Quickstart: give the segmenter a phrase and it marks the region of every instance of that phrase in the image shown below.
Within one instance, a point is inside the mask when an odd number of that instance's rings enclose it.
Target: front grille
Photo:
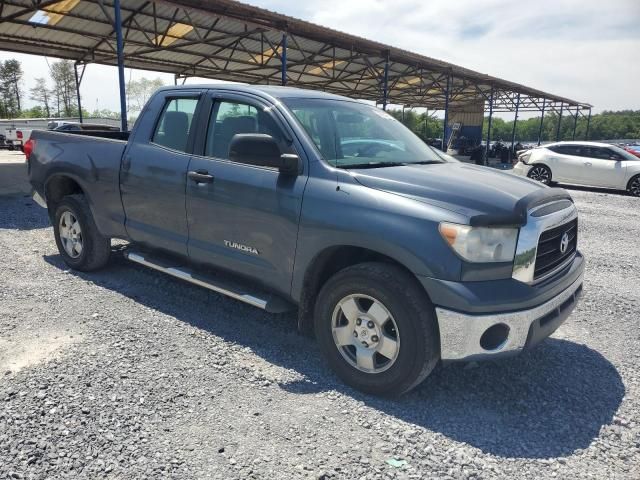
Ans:
[[[541,234],[538,244],[534,274],[534,281],[548,275],[564,265],[564,263],[574,256],[577,248],[577,235],[578,231],[577,218],[570,222],[546,231]],[[568,243],[565,251],[561,252],[561,243],[566,232]]]

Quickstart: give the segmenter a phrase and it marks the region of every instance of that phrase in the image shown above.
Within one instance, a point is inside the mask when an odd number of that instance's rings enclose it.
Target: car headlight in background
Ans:
[[[439,230],[443,238],[460,257],[467,261],[476,263],[499,262],[511,262],[514,258],[518,235],[518,228],[504,227],[476,227],[442,222],[439,226]]]

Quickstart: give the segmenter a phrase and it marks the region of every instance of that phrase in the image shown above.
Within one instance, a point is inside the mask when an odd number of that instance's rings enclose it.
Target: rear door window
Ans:
[[[172,98],[167,101],[157,124],[156,129],[152,138],[152,142],[158,145],[175,150],[186,152],[190,131],[196,108],[198,102],[198,98]]]
[[[558,145],[549,148],[553,151],[564,155],[577,156],[583,156],[583,149],[578,145]]]
[[[614,161],[623,159],[622,157],[612,150],[608,148],[604,147],[588,147],[589,152],[588,156],[591,158],[601,159],[608,160],[614,160]]]

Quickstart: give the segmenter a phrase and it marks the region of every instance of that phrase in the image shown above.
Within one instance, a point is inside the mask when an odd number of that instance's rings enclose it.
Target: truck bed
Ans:
[[[126,142],[129,138],[131,132],[113,131],[100,131],[89,130],[85,131],[76,131],[54,132],[51,133],[61,133],[73,135],[77,135],[87,137],[94,137],[104,139],[121,140]]]
[[[102,232],[111,237],[124,237],[124,212],[120,198],[119,183],[119,176],[121,160],[127,146],[128,132],[90,132],[90,136],[82,132],[60,132],[35,130],[31,137],[36,143],[36,147],[28,162],[31,183],[35,190],[45,199],[53,194],[45,183],[45,179],[49,182],[56,177],[56,173],[60,172],[77,183],[88,197],[96,223]],[[100,208],[93,208],[98,204]]]

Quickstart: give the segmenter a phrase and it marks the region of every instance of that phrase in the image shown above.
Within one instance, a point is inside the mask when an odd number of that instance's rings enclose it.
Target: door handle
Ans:
[[[592,163],[590,162],[585,162],[584,165],[587,166],[592,166]]]
[[[197,170],[195,171],[189,171],[187,175],[189,179],[190,179],[197,183],[197,184],[212,183],[215,178],[209,174],[207,170]]]

